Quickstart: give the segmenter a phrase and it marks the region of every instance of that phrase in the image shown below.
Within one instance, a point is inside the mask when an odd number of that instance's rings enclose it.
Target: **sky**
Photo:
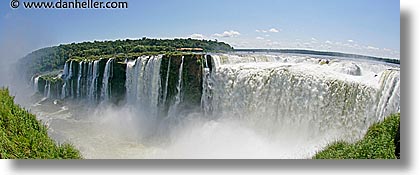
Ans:
[[[292,48],[342,52],[384,57],[400,58],[400,5],[399,0],[236,0],[128,0],[128,9],[26,9],[22,8],[22,2],[32,0],[20,0],[21,6],[16,9],[11,8],[9,0],[0,0],[0,56],[15,57],[21,57],[39,48],[67,43],[98,40],[134,39],[143,37],[156,38],[188,38],[216,40],[226,42],[236,48]]]

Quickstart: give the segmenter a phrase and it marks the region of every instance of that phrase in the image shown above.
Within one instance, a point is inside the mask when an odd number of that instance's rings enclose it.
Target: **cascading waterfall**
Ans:
[[[41,77],[37,76],[34,78],[34,84],[33,89],[34,87],[34,92],[39,92],[38,86],[39,82],[39,78]]]
[[[79,62],[79,67],[77,82],[77,87],[76,92],[77,98],[80,98],[81,96],[81,89],[82,85],[81,84],[83,69],[83,62],[81,62],[83,61]]]
[[[71,79],[73,78],[73,61],[70,61],[69,71],[68,76],[66,79],[67,82]],[[73,90],[73,81],[70,81],[69,89],[71,89],[67,92],[69,92],[69,96],[73,98],[74,97]]]
[[[47,82],[47,86],[46,97],[49,98],[51,97],[51,82]]]
[[[178,80],[176,88],[177,92],[176,96],[175,97],[175,103],[171,106],[170,107],[168,113],[168,117],[176,117],[177,114],[178,116],[179,108],[178,110],[180,102],[181,104],[182,98],[182,86],[183,80],[182,82],[183,76],[182,77],[183,73],[184,57],[184,56],[182,56],[181,61],[180,68],[179,66]]]
[[[128,62],[127,67],[126,74],[126,78],[127,100],[128,104],[134,106],[138,107],[149,116],[153,117],[157,117],[158,111],[159,93],[161,88],[160,81],[161,80],[160,73],[160,67],[161,63],[162,55],[157,56],[143,57],[137,58],[135,62]]]
[[[206,55],[204,58],[204,66],[202,76],[203,83],[202,84],[202,89],[201,104],[201,108],[206,116],[210,115],[210,113],[208,113],[212,111],[211,106],[211,99],[212,95],[211,95],[213,84],[211,81],[212,79],[209,77],[213,74],[211,74],[207,57],[210,57],[210,55]]]
[[[44,86],[44,97],[47,97],[48,93],[48,84],[47,82]]]
[[[66,98],[67,94],[66,89],[67,91],[67,81],[65,80],[69,79],[66,77],[69,77],[69,66],[67,61],[64,66],[63,75],[62,73],[62,78],[64,81],[64,83],[62,87],[61,94],[62,92],[61,96],[61,100],[62,99]]]
[[[109,101],[111,91],[110,88],[110,78],[112,78],[113,74],[112,70],[113,68],[113,63],[114,59],[112,58],[107,60],[105,68],[102,82],[101,95],[100,99],[105,102]]]
[[[92,72],[90,82],[88,97],[90,102],[92,103],[96,103],[97,99],[98,84],[99,74],[99,61],[101,60],[95,60],[94,62],[93,60]]]
[[[136,68],[136,64],[137,60],[133,60],[135,61],[127,61],[126,68],[126,80],[125,84],[126,90],[126,100],[128,104],[133,104],[136,102],[137,96],[138,95],[134,95],[137,91],[137,87]]]
[[[148,63],[149,57],[145,56],[138,58],[136,61],[134,77],[136,79],[135,83],[137,83],[134,85],[136,88],[135,94],[136,98],[136,102],[141,102],[142,98],[146,95],[144,95],[145,87],[146,85],[152,83],[150,82],[144,81],[146,72],[145,71],[147,63]]]
[[[165,86],[163,88],[163,100],[162,104],[164,104],[165,106],[166,102],[168,93],[168,86],[169,80],[170,70],[171,62],[171,58],[170,56],[168,63],[166,77],[165,82]]]
[[[86,83],[86,95],[87,99],[91,99],[90,89],[92,84],[93,74],[93,62],[88,62],[87,70]]]
[[[117,144],[109,142],[110,150],[126,148],[130,150],[137,144],[132,144],[132,138],[141,145],[141,150],[162,151],[171,154],[181,152],[180,156],[222,156],[226,153],[234,158],[250,153],[259,158],[310,158],[314,153],[333,141],[340,140],[354,142],[362,137],[369,126],[389,115],[400,111],[400,71],[398,66],[351,60],[332,59],[327,63],[321,63],[318,58],[298,55],[228,54],[211,54],[213,55],[173,56],[143,56],[121,63],[115,59],[82,61],[69,61],[65,63],[62,76],[63,82],[46,80],[43,76],[34,76],[32,80],[36,91],[44,89],[44,96],[66,98],[74,96],[78,99],[85,99],[91,104],[96,104],[100,101],[106,101],[119,95],[126,98],[126,106],[120,109],[108,109],[98,112],[98,122],[87,122],[97,127],[102,127],[104,123],[112,123],[104,127],[112,133],[117,132]],[[125,140],[119,136],[124,132],[129,133],[129,146],[124,148]],[[115,141],[113,137],[105,137],[101,131],[99,139],[106,143],[110,140]],[[83,128],[87,124],[77,125],[79,120],[73,120],[68,124]],[[153,144],[144,144],[143,141],[161,144],[156,150]],[[100,151],[92,154],[107,155]],[[85,132],[76,137],[84,138]],[[85,130],[92,133],[92,127]],[[107,147],[107,143],[100,146]]]
[[[400,110],[400,71],[398,70],[388,69],[383,72],[380,81],[380,87],[377,94],[378,103],[376,113],[376,115],[374,116],[378,117],[378,120],[382,120],[385,117],[393,113],[401,111]]]
[[[257,128],[273,129],[296,130],[306,128],[307,138],[326,135],[324,139],[331,141],[338,139],[352,142],[362,137],[364,133],[371,124],[380,120],[390,114],[399,112],[399,70],[385,70],[380,77],[369,77],[373,83],[366,83],[360,80],[368,78],[341,73],[337,76],[338,72],[326,65],[314,64],[312,59],[301,62],[286,63],[280,62],[239,63],[233,64],[226,57],[222,65],[220,56],[214,55],[212,62],[214,66],[210,76],[206,75],[206,69],[204,69],[203,86],[202,106],[205,114],[213,113],[212,117],[233,117],[247,122]]]

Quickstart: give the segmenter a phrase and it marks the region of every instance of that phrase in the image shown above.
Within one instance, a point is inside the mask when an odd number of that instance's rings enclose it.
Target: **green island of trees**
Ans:
[[[3,159],[81,159],[82,157],[79,151],[69,144],[58,144],[47,135],[47,128],[38,121],[35,116],[14,103],[14,98],[9,95],[9,91],[6,89],[0,89],[0,158]]]
[[[145,37],[137,40],[132,40],[128,39],[124,40],[106,41],[99,41],[76,43],[67,44],[39,49],[27,55],[18,62],[18,70],[25,70],[24,77],[28,79],[35,74],[39,74],[62,69],[65,62],[70,59],[84,59],[115,58],[125,59],[126,58],[132,58],[147,54],[147,55],[158,54],[174,54],[185,53],[185,51],[179,51],[178,48],[198,48],[202,49],[202,52],[228,52],[233,51],[233,47],[223,42],[208,40],[182,39],[150,39]]]

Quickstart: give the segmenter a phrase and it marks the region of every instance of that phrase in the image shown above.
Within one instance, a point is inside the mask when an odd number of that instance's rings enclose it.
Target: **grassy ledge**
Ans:
[[[0,91],[0,158],[3,159],[81,159],[82,157],[79,151],[72,146],[73,145],[65,144],[59,145],[48,136],[47,132],[47,128],[38,121],[35,116],[14,103],[14,98],[9,95],[8,89],[1,88]]]
[[[366,134],[363,139],[353,144],[349,144],[344,142],[340,142],[334,143],[329,146],[324,150],[316,154],[312,159],[396,159],[395,152],[395,148],[394,139],[397,133],[400,120],[400,114],[395,114],[388,117],[383,121],[379,123],[375,124],[371,126]]]

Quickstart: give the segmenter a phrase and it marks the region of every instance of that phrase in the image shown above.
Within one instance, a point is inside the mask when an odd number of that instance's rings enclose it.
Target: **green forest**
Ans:
[[[0,88],[0,159],[78,159],[82,158],[80,152],[70,144],[58,144],[48,136],[47,129],[41,122],[37,120],[35,116],[14,103],[14,98],[9,95],[9,90],[7,89]]]
[[[223,42],[207,40],[183,39],[152,39],[143,37],[145,38],[134,40],[127,39],[125,40],[105,41],[99,41],[76,43],[67,44],[39,49],[29,54],[20,60],[17,65],[18,70],[26,70],[23,75],[27,79],[33,75],[52,71],[62,69],[65,62],[70,59],[91,59],[108,58],[112,57],[117,58],[130,58],[139,56],[145,54],[151,55],[149,54],[178,53],[177,48],[199,48],[203,49],[203,52],[226,52],[233,51],[233,47]]]

